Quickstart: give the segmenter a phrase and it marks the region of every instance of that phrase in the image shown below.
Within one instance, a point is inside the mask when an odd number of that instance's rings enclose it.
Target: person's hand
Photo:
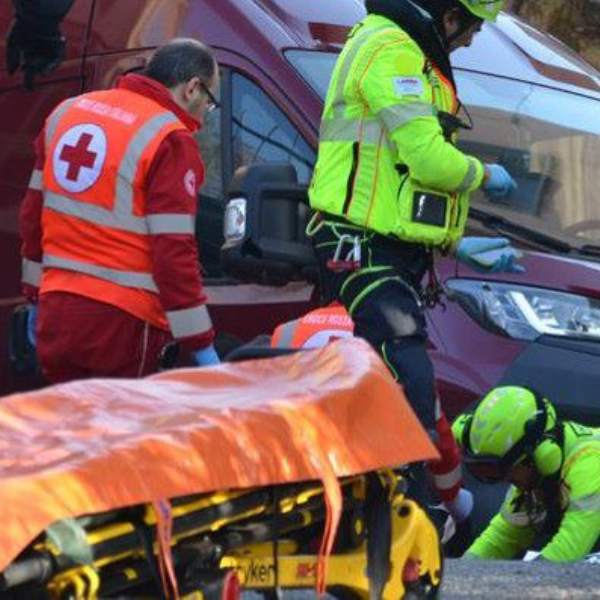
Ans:
[[[27,321],[27,337],[30,344],[35,348],[36,346],[36,330],[37,322],[38,308],[37,304],[28,304]]]
[[[498,164],[484,164],[485,172],[485,179],[482,188],[488,198],[492,201],[496,201],[508,196],[517,189],[517,185],[515,181],[505,168]]]
[[[444,504],[445,508],[452,517],[456,523],[460,523],[466,520],[470,515],[473,509],[474,503],[474,499],[472,493],[468,490],[464,488],[461,488],[456,497],[452,502],[448,502]]]
[[[461,240],[455,253],[458,260],[476,271],[484,273],[522,273],[526,271],[521,265],[517,264],[520,254],[512,246],[510,241],[506,238],[466,237]]]
[[[212,366],[220,364],[220,359],[215,350],[213,344],[205,348],[194,352],[192,356],[193,360],[195,364],[201,367]]]
[[[41,35],[30,31],[18,21],[14,21],[9,32],[6,44],[6,52],[5,56],[8,73],[12,75],[19,69],[23,72],[25,88],[30,92],[33,88],[33,81],[36,76],[48,74],[58,66],[64,57],[65,53],[66,41],[58,28],[54,33],[49,35]]]

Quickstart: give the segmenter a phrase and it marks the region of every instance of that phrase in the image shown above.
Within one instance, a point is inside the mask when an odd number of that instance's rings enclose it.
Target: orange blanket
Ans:
[[[226,489],[256,487],[303,480],[320,480],[331,485],[332,478],[434,457],[438,455],[380,358],[363,341],[351,339],[335,342],[322,349],[276,359],[223,365],[215,368],[177,370],[141,380],[90,380],[55,386],[31,393],[13,395],[0,400],[0,502],[3,530],[0,539],[0,570],[4,569],[31,540],[56,520],[185,495]]]

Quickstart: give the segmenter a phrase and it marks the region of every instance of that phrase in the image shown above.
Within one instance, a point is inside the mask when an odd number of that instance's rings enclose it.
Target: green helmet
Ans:
[[[491,21],[495,21],[504,4],[504,0],[457,0],[463,5],[475,16],[484,20]]]
[[[469,429],[469,438],[468,443],[473,454],[501,457],[505,456],[527,437],[532,438],[520,457],[528,450],[533,450],[540,441],[543,434],[553,429],[556,423],[556,412],[547,400],[543,399],[527,388],[512,386],[495,388],[484,397],[474,413]]]

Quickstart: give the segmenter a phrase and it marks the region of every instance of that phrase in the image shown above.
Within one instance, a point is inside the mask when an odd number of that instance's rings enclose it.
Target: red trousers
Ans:
[[[156,328],[111,305],[69,293],[51,292],[40,296],[37,329],[37,354],[44,375],[50,383],[97,377],[136,378],[156,372],[160,364],[160,356],[163,349],[172,339],[170,333]]]

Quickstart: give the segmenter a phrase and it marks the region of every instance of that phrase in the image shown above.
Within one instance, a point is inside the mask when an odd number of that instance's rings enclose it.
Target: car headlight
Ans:
[[[484,327],[498,333],[503,334],[515,339],[531,341],[543,335],[561,336],[600,341],[600,302],[582,296],[534,287],[474,280],[451,279],[446,284],[465,311]]]

